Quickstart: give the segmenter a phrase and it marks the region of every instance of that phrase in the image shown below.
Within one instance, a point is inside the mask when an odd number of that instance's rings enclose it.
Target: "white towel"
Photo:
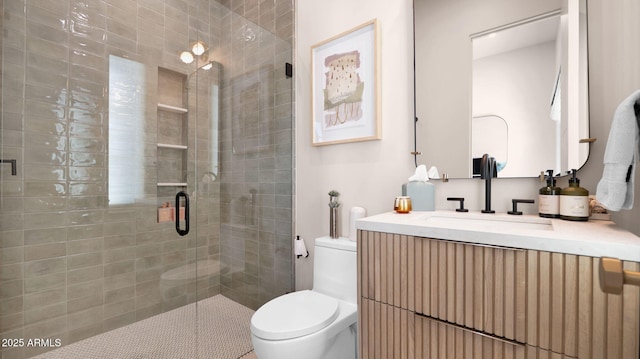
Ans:
[[[640,90],[637,90],[619,104],[614,115],[604,155],[604,168],[602,178],[597,186],[596,193],[597,200],[610,210],[615,211],[632,208],[634,199],[634,181],[636,157],[640,137],[637,119],[634,110],[634,104],[640,100]]]
[[[294,249],[296,257],[298,258],[303,257],[301,256],[308,257],[309,256],[309,252],[306,248],[304,240],[297,236],[295,241],[294,239]]]

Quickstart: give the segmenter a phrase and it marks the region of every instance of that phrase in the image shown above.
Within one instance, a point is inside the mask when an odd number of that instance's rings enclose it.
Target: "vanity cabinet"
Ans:
[[[358,274],[360,342],[360,358],[635,358],[639,356],[638,340],[640,333],[640,288],[627,286],[620,296],[603,293],[599,287],[598,258],[586,256],[527,249],[511,248],[363,230],[358,230]],[[635,271],[640,269],[640,263],[626,261],[623,268]]]

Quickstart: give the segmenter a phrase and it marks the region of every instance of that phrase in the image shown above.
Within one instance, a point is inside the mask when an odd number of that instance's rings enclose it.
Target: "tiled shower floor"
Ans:
[[[40,359],[74,359],[78,358],[111,359],[115,358],[124,359],[192,359],[196,358],[219,359],[255,358],[252,349],[250,337],[250,319],[254,311],[220,295],[199,301],[197,305],[197,328],[194,324],[196,320],[196,304],[192,304],[129,325],[124,327],[89,338],[34,357]]]

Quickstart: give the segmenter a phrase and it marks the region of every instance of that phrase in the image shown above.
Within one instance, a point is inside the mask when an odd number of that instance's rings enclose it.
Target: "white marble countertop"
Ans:
[[[640,238],[632,233],[621,228],[611,221],[596,221],[578,222],[544,218],[534,215],[485,214],[477,212],[434,211],[430,212],[414,211],[407,214],[401,214],[390,212],[363,218],[356,221],[357,229],[449,240],[514,248],[529,249],[595,257],[610,257],[626,260],[640,262]]]

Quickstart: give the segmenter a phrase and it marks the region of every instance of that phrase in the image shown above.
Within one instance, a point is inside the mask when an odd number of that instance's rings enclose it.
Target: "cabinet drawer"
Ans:
[[[525,344],[539,353],[528,357],[553,358],[556,352],[568,357],[637,359],[640,351],[640,288],[626,285],[622,295],[605,294],[599,289],[598,258],[531,250],[522,250],[359,230],[358,241],[358,285],[360,305],[367,300],[373,303],[369,308],[392,306],[404,313],[408,311],[420,314],[421,320],[434,320],[442,325],[455,325],[491,336]],[[410,336],[423,328],[408,318],[406,332]],[[380,338],[388,328],[374,323],[372,338]],[[623,262],[624,270],[640,271],[640,263]],[[418,350],[417,345],[411,344],[411,350]]]
[[[416,358],[431,359],[441,359],[452,358],[473,359],[477,358],[490,359],[572,359],[573,357],[524,344],[514,343],[489,336],[467,329],[459,328],[454,325],[423,317],[417,315],[415,322],[416,341],[415,346]]]
[[[422,359],[423,357],[417,354],[415,348],[417,338],[414,334],[414,330],[416,322],[416,317],[413,312],[403,309],[371,300],[367,299],[361,299],[359,310],[359,323],[360,343],[359,358],[364,359],[380,359],[384,358],[395,359]]]
[[[527,349],[524,344],[512,343],[466,329],[459,328],[455,325],[440,321],[416,315],[416,324],[415,328],[416,336],[416,357],[427,359],[462,358],[466,359],[479,358],[504,358],[523,359],[527,358]]]
[[[422,261],[421,255],[417,252],[415,247],[416,239],[412,236],[366,231],[359,231],[358,240],[358,276],[359,280],[358,285],[359,295],[385,304],[389,304],[404,309],[414,310],[415,298],[415,266],[416,260]]]
[[[527,345],[505,341],[467,329],[460,328],[455,325],[421,316],[407,310],[366,299],[362,299],[361,306],[360,328],[361,338],[359,351],[361,359],[446,359],[450,358],[473,359],[481,358],[490,359],[571,359],[572,357]]]
[[[417,263],[415,279],[416,291],[415,312],[504,338],[521,342],[526,342],[526,268],[527,260],[526,251],[505,248],[475,245],[424,238],[416,238],[415,247],[424,260]]]

